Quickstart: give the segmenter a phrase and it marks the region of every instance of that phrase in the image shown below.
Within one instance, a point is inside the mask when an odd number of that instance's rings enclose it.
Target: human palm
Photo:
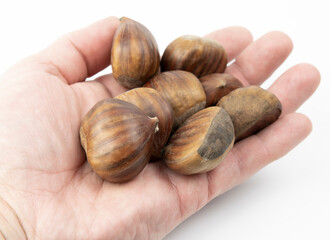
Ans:
[[[290,69],[274,82],[270,89],[282,102],[283,111],[279,120],[259,133],[237,143],[224,161],[215,169],[208,173],[189,176],[182,176],[171,171],[161,162],[150,163],[137,177],[127,183],[113,184],[102,180],[91,171],[79,141],[79,128],[83,117],[96,102],[102,99],[112,97],[126,90],[115,82],[111,75],[106,75],[91,81],[85,81],[86,78],[94,75],[109,64],[111,44],[114,32],[119,23],[117,18],[107,18],[84,29],[65,35],[48,48],[20,62],[5,73],[0,82],[0,146],[2,150],[0,154],[0,195],[16,212],[29,239],[158,239],[163,237],[186,218],[201,208],[212,199],[240,183],[266,165],[284,155],[306,137],[311,130],[311,123],[305,116],[294,112],[316,89],[320,79],[318,71],[310,64],[299,64]],[[281,32],[271,32],[253,42],[250,34],[246,29],[239,27],[231,27],[214,32],[206,36],[220,42],[228,52],[229,60],[236,59],[226,70],[236,76],[246,85],[260,85],[283,62],[292,50],[291,40]]]

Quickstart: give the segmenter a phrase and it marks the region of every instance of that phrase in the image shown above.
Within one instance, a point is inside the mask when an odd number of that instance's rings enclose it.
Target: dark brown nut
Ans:
[[[114,99],[107,99],[99,102],[90,110],[84,118],[80,130],[81,143],[86,153],[88,162],[97,175],[106,180],[112,182],[124,182],[130,180],[140,173],[149,161],[151,154],[151,150],[154,132],[158,130],[158,119],[148,117],[144,112],[134,105],[125,101]]]
[[[161,59],[161,71],[178,70],[183,70],[188,71],[194,73],[198,77],[200,77],[212,73],[220,73],[224,72],[227,64],[227,55],[224,48],[217,42],[213,40],[192,35],[185,35],[176,39],[167,46]]]
[[[198,78],[193,74],[189,72],[178,70],[172,71],[164,72],[159,74],[154,77],[143,86],[150,87],[156,89],[171,105],[173,110],[174,116],[174,124],[173,128],[175,129],[184,122],[187,118],[205,107],[205,102],[206,98],[205,93],[201,84]]]
[[[203,86],[206,96],[206,107],[212,106],[216,105],[221,98],[237,88],[243,87],[243,84],[236,78],[232,75],[227,73],[212,73],[214,74],[209,74],[204,76],[200,78],[200,80]]]
[[[217,107],[210,107],[202,110],[187,119],[175,132],[170,138],[168,145],[166,147],[164,157],[165,162],[168,167],[176,172],[187,175],[206,172],[211,170],[218,166],[232,148],[234,143],[234,128],[230,117],[224,109]]]
[[[224,97],[219,101],[217,105],[225,109],[230,115],[234,125],[235,131],[236,141],[240,140],[249,136],[259,131],[277,120],[281,114],[282,108],[281,104],[277,97],[272,93],[257,86],[248,86],[250,87],[239,88],[233,91]]]
[[[130,89],[141,86],[159,71],[160,63],[160,57],[157,43],[150,31],[143,25],[135,21],[125,17],[120,19],[121,22],[116,31],[113,40],[111,52],[111,61],[113,76],[122,85]]]
[[[162,154],[162,150],[168,139],[172,130],[174,119],[172,108],[170,104],[161,96],[159,92],[154,89],[150,88],[135,88],[119,95],[114,98],[130,102],[140,108],[147,116],[152,117],[157,117],[159,121],[158,125],[159,131],[155,133],[154,138],[152,150],[152,155],[158,158],[160,158]]]

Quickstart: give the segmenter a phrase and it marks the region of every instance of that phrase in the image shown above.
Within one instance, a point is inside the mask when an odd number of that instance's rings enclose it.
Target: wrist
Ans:
[[[4,239],[7,240],[12,239],[16,239],[20,240],[23,239],[27,239],[25,231],[18,216],[13,208],[4,200],[0,197],[0,239]]]

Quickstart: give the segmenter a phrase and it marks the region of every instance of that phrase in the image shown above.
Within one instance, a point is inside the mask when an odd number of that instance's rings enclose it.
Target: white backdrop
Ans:
[[[330,87],[329,80],[330,66],[329,62],[330,48],[330,19],[326,2],[322,0],[307,1],[301,0],[243,1],[213,1],[209,0],[193,1],[168,0],[164,1],[71,1],[67,0],[47,1],[19,1],[15,0],[7,1],[2,0],[0,4],[0,75],[7,68],[20,59],[44,48],[61,35],[89,24],[99,19],[112,15],[120,17],[127,16],[144,24],[154,35],[162,53],[169,42],[183,34],[203,35],[220,28],[235,25],[244,26],[250,30],[255,39],[272,30],[283,31],[291,37],[294,43],[294,50],[287,60],[270,78],[264,86],[267,86],[284,71],[297,63],[306,62],[312,63],[320,70],[322,78],[320,86],[315,94],[298,110],[311,118],[314,128],[312,133],[305,141],[286,156],[268,166],[241,185],[217,198],[178,227],[165,238],[166,240],[183,239],[218,239],[235,240],[241,239],[267,240],[290,239],[330,239],[330,145],[329,137],[330,131]],[[102,73],[111,71],[107,69]]]

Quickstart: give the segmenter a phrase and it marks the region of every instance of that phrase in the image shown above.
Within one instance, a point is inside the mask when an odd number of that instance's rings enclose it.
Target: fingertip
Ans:
[[[278,98],[282,104],[282,115],[295,111],[299,107],[309,98],[313,95],[320,83],[321,75],[317,68],[311,64],[307,63],[301,63],[296,65],[289,69],[285,72],[270,86],[269,91],[273,92]]]
[[[321,81],[321,74],[319,70],[313,65],[309,63],[301,63],[296,66],[296,67],[304,72],[305,72],[306,75],[308,75],[308,79],[313,82],[312,83],[311,85],[310,83],[310,87],[313,91],[314,92],[317,88],[319,85]]]
[[[120,22],[120,18],[119,18],[115,16],[109,16],[105,18],[105,21],[112,21],[114,23],[119,24]]]
[[[296,128],[302,130],[300,135],[302,140],[308,136],[312,132],[313,128],[313,124],[311,120],[305,115],[301,113],[297,113],[297,112],[293,114],[292,115],[297,118],[292,120],[300,125]]]
[[[267,38],[272,40],[272,42],[275,42],[282,46],[283,50],[287,50],[282,52],[284,52],[288,55],[292,52],[294,45],[294,44],[290,36],[282,31],[275,30],[270,32],[269,32],[262,37],[263,38]]]
[[[308,91],[309,96],[313,95],[313,94],[316,90],[320,84],[321,80],[321,74],[319,70],[313,65],[309,63],[301,63],[297,65],[296,66],[297,71],[301,73],[300,79],[305,80],[300,84],[305,85],[303,84],[308,85],[308,88],[306,88],[306,91]]]
[[[52,68],[58,70],[56,75],[64,79],[66,83],[71,84],[83,81],[88,77],[92,76],[110,65],[110,54],[114,35],[119,24],[119,18],[111,16],[97,21],[81,29],[70,32],[63,35],[50,46],[39,53],[39,60]]]
[[[89,27],[96,28],[94,27],[98,25],[103,27],[102,28],[106,27],[111,28],[112,28],[116,29],[120,23],[120,18],[119,18],[115,16],[109,16],[102,19],[100,19],[96,21],[88,26],[86,27],[89,28]]]
[[[253,41],[253,36],[249,29],[245,28],[247,27],[241,26],[233,26],[231,27],[233,32],[239,34],[243,36],[243,38],[244,42],[248,45],[249,44]]]
[[[307,116],[302,113],[293,112],[283,116],[277,121],[271,125],[269,129],[266,128],[265,131],[262,131],[258,134],[264,139],[268,138],[271,139],[272,137],[270,134],[272,130],[275,131],[285,137],[283,141],[292,144],[291,148],[297,145],[303,140],[311,133],[313,126],[311,120]]]
[[[232,27],[228,27],[221,29],[217,30],[206,35],[205,37],[211,39],[212,39],[218,42],[223,46],[226,51],[227,52],[229,61],[235,58],[241,52],[253,41],[253,37],[250,31],[246,28],[242,26],[230,26]]]
[[[242,26],[231,26],[225,28],[219,29],[208,34],[205,37],[213,39],[220,42],[223,41],[222,35],[229,33],[233,34],[232,35],[232,36],[241,35],[243,40],[250,43],[253,39],[252,33],[246,28]],[[232,37],[229,35],[225,37],[228,38]]]

